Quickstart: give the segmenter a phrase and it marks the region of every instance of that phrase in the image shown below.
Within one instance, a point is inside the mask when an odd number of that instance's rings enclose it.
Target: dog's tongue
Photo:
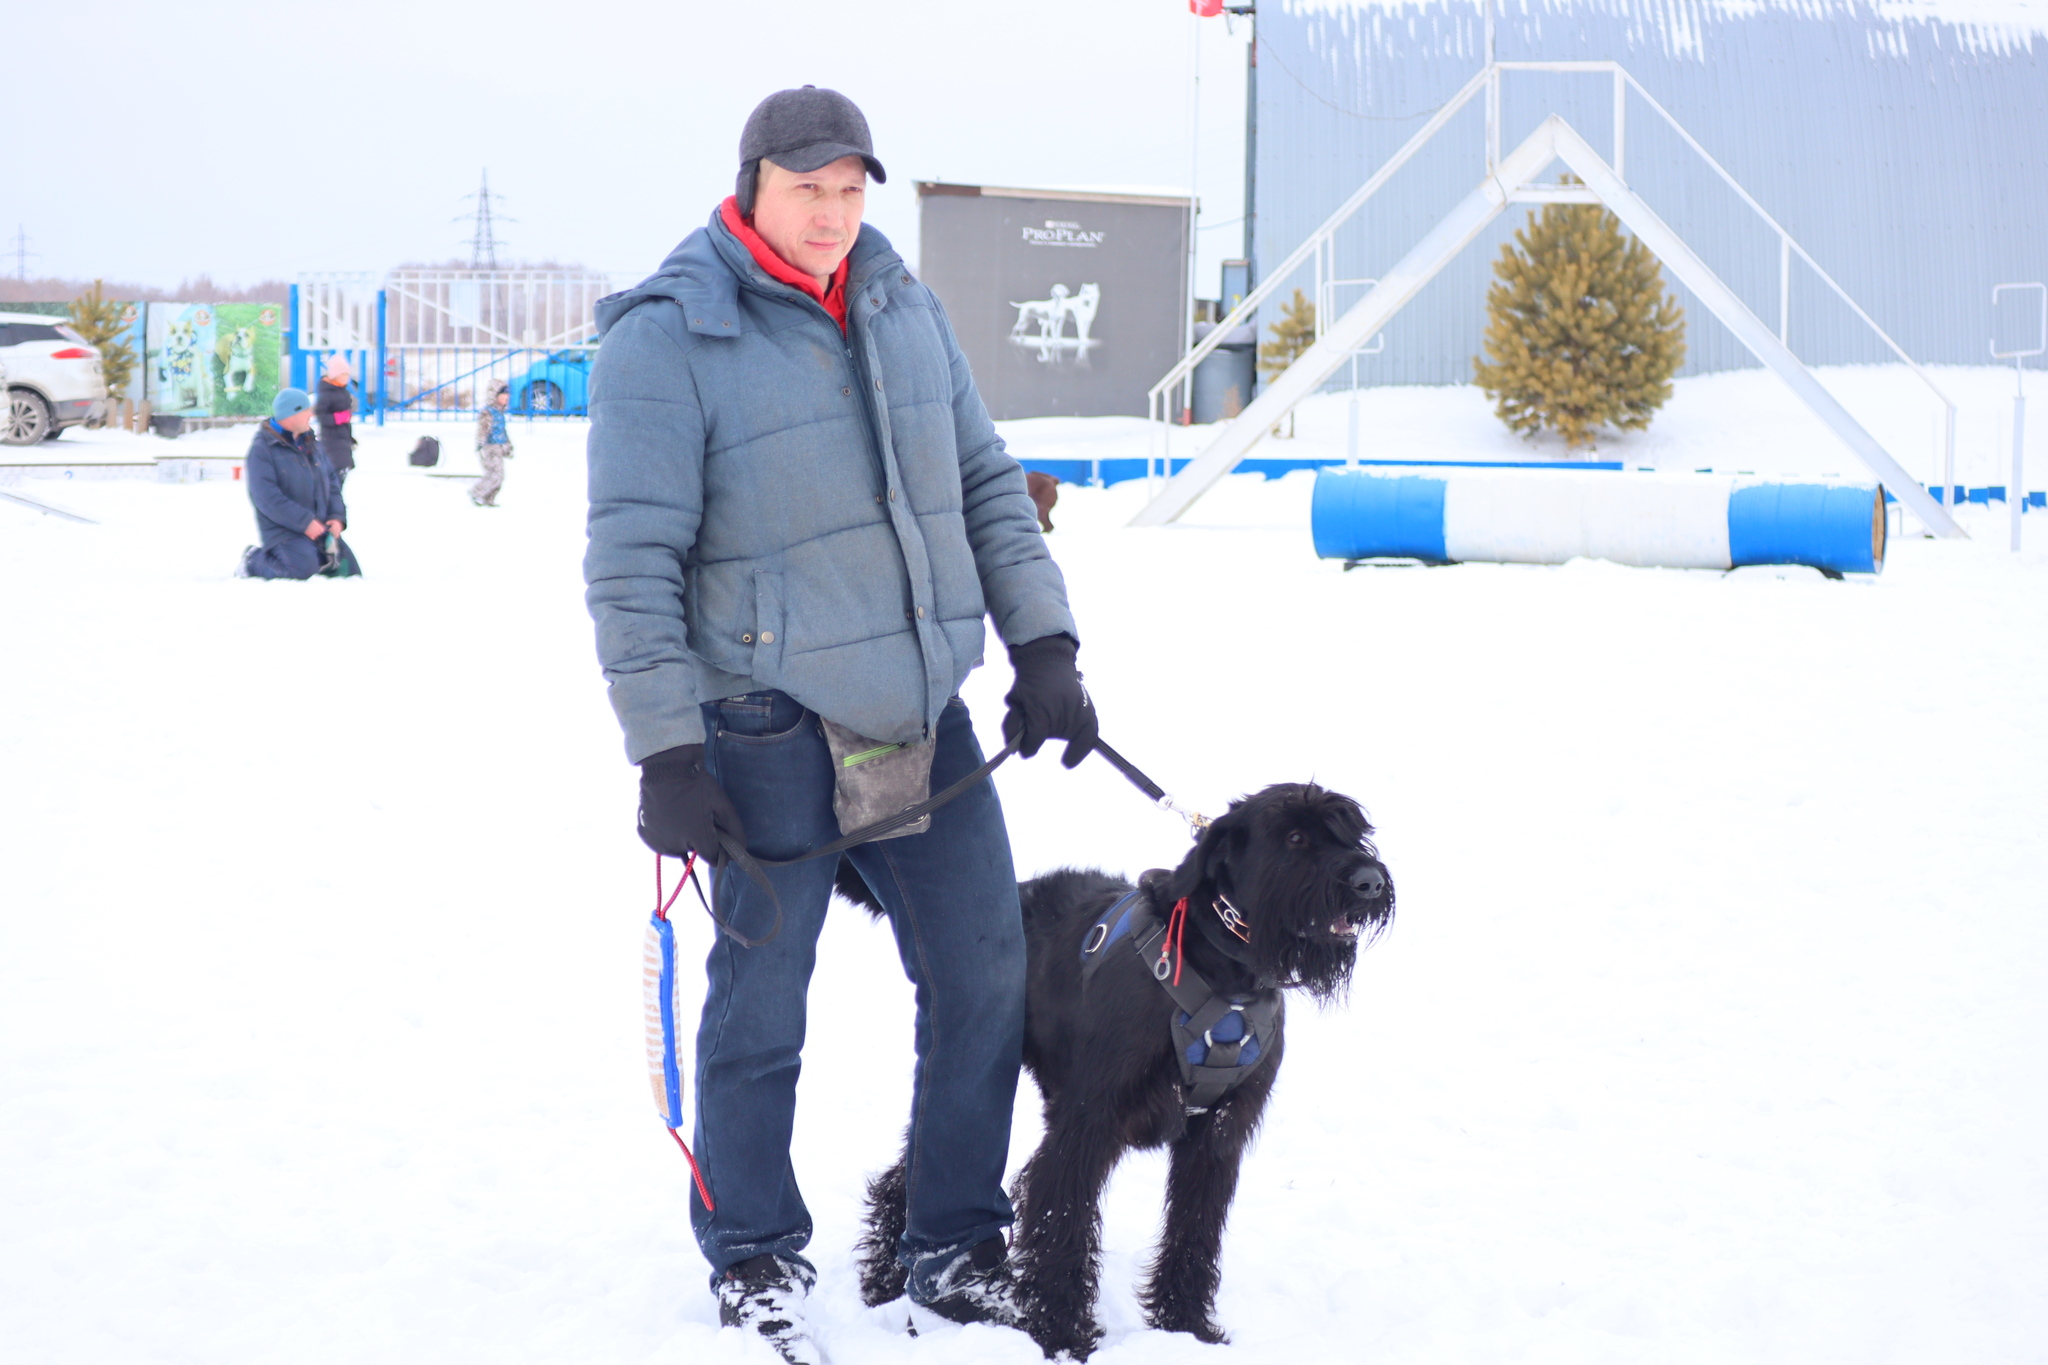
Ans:
[[[1340,937],[1356,937],[1359,932],[1358,925],[1341,916],[1330,923],[1330,932]]]

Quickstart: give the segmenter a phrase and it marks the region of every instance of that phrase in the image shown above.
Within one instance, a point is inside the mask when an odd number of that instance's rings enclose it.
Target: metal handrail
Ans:
[[[1781,342],[1788,324],[1789,264],[1784,259],[1788,253],[1796,253],[1926,386],[1944,404],[1946,415],[1944,487],[1938,500],[1947,504],[1953,496],[1953,472],[1956,405],[1926,372],[1766,210],[1676,120],[1630,73],[1616,65],[1616,70],[1652,108],[1781,239]]]
[[[1156,421],[1161,397],[1188,377],[1197,365],[1216,349],[1230,330],[1256,315],[1258,307],[1369,200],[1424,145],[1485,86],[1491,76],[1490,69],[1479,72],[1415,134],[1403,148],[1341,206],[1274,271],[1259,284],[1148,391],[1148,410]]]
[[[1319,282],[1317,299],[1316,336],[1319,341],[1326,328],[1326,317],[1335,311],[1335,292],[1339,286],[1373,286],[1379,283],[1378,277],[1360,277],[1356,278],[1328,278]],[[1354,365],[1356,355],[1378,355],[1385,349],[1385,334],[1379,332],[1371,341],[1354,353]]]

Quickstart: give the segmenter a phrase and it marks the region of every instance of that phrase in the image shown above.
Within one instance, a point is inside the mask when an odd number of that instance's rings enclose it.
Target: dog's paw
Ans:
[[[1147,1324],[1156,1330],[1189,1334],[1204,1343],[1214,1345],[1229,1344],[1229,1334],[1209,1316],[1191,1316],[1184,1320],[1163,1315],[1150,1315]]]
[[[862,1264],[860,1280],[860,1290],[863,1303],[869,1307],[879,1307],[904,1297],[907,1285],[907,1278],[901,1267],[892,1262],[888,1265]]]
[[[1048,1360],[1067,1360],[1081,1362],[1089,1359],[1100,1340],[1101,1333],[1092,1322],[1082,1325],[1072,1321],[1056,1322],[1040,1317],[1026,1323],[1026,1330]]]

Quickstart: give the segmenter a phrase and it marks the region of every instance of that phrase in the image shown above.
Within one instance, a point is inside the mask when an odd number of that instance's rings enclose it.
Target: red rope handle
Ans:
[[[656,877],[656,918],[667,919],[669,909],[680,895],[684,885],[689,880],[697,856],[693,850],[687,857],[683,873],[676,886],[675,892],[664,898],[662,869],[663,855],[657,852],[655,865]]]
[[[698,1194],[708,1211],[715,1212],[715,1207],[701,1172],[694,1157],[675,1128],[667,1129],[688,1161]]]
[[[1174,986],[1180,985],[1181,966],[1184,960],[1184,934],[1188,901],[1184,896],[1175,905],[1170,913],[1167,933],[1161,944],[1161,956],[1162,962],[1170,952],[1174,959]]]

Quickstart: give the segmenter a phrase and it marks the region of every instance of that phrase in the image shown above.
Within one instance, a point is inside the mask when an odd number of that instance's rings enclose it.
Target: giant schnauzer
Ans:
[[[1044,1099],[1045,1137],[1018,1177],[1013,1264],[1026,1328],[1046,1353],[1088,1357],[1100,1335],[1093,1316],[1100,1268],[1100,1199],[1115,1164],[1131,1149],[1170,1148],[1163,1235],[1140,1296],[1150,1325],[1216,1343],[1227,1339],[1213,1317],[1221,1238],[1245,1149],[1260,1121],[1283,1057],[1284,991],[1299,989],[1326,1003],[1345,991],[1359,950],[1386,927],[1395,911],[1392,881],[1371,843],[1372,827],[1355,800],[1310,784],[1280,784],[1241,799],[1204,831],[1177,869],[1147,871],[1136,886],[1098,871],[1065,869],[1020,884],[1029,980],[1024,1060]],[[904,1168],[902,1161],[869,1183],[867,1228],[860,1244],[863,1298],[872,1306],[904,1293],[896,1246],[904,1226]],[[837,889],[876,914],[880,908],[850,865],[842,863]]]

